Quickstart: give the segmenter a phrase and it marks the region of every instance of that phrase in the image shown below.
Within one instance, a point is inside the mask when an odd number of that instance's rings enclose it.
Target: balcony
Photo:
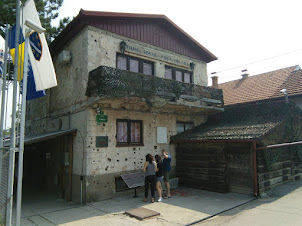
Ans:
[[[86,92],[86,96],[94,99],[94,104],[107,103],[113,103],[113,100],[120,101],[119,108],[125,108],[122,103],[126,102],[122,100],[128,99],[128,103],[135,103],[132,107],[141,107],[146,109],[157,110],[164,112],[198,113],[204,111],[210,112],[214,113],[218,111],[223,111],[223,99],[222,90],[186,83],[180,82],[173,80],[131,72],[103,66],[89,72],[89,78]],[[131,108],[129,104],[126,107]]]

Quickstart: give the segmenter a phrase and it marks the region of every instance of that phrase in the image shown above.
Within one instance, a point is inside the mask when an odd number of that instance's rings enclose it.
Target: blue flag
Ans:
[[[44,90],[40,91],[36,91],[36,86],[35,84],[33,72],[30,60],[29,59],[28,66],[28,73],[27,92],[26,99],[29,100],[44,96],[45,96],[45,92]],[[19,58],[18,63],[19,61],[18,72],[18,80],[20,84],[20,87],[22,87],[23,79],[23,74],[24,56],[24,52],[25,40],[22,33],[22,29],[20,27],[19,48]],[[13,26],[11,30],[10,29],[9,40],[10,55],[12,56],[13,62],[15,62],[15,48],[16,50],[15,44],[15,40],[16,26]]]

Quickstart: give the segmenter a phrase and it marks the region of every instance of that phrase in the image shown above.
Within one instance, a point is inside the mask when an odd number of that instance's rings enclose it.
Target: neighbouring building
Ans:
[[[214,78],[214,86],[218,88],[223,90],[224,102],[224,106],[230,106],[239,104],[250,103],[257,103],[265,101],[271,101],[283,99],[285,98],[281,90],[286,90],[289,100],[295,102],[302,110],[302,71],[299,65],[290,67],[264,73],[258,75],[250,76],[246,70],[243,69],[242,78],[240,79],[218,84],[218,80],[216,76]]]
[[[249,76],[245,69],[241,79],[219,84],[217,75],[213,77],[213,87],[223,89],[225,111],[211,116],[207,122],[184,132],[171,137],[171,143],[176,144],[176,174],[181,184],[220,192],[235,192],[258,195],[274,187],[292,180],[302,179],[302,125],[301,121],[302,113],[302,71],[298,65],[253,76]],[[286,103],[284,93],[288,95],[288,103]]]
[[[253,104],[238,105],[226,108],[224,112],[211,116],[207,122],[171,137],[171,143],[176,144],[176,174],[179,179],[181,185],[200,188],[213,191],[224,192],[234,192],[257,195],[261,194],[267,190],[286,182],[294,180],[302,179],[302,110],[293,103],[286,103],[279,101],[264,102]]]
[[[28,102],[27,107],[26,135],[24,161],[24,188],[34,187],[56,192],[60,197],[77,202],[86,202],[113,197],[126,188],[120,176],[130,172],[141,171],[145,161],[146,153],[160,154],[163,147],[172,154],[172,173],[175,174],[176,158],[174,144],[170,144],[170,137],[207,121],[209,115],[223,111],[222,91],[207,86],[207,63],[217,59],[215,56],[166,17],[162,15],[156,15],[98,12],[81,10],[79,14],[50,45],[57,76],[58,86],[46,91],[46,96]]]

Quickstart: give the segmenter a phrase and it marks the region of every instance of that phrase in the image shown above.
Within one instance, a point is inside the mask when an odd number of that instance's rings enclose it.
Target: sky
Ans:
[[[208,71],[209,85],[211,85],[211,73],[216,72],[219,83],[241,78],[241,70],[247,69],[250,76],[298,64],[302,66],[302,15],[302,0],[187,0],[183,1],[175,0],[154,0],[150,1],[134,0],[113,0],[109,1],[91,0],[64,0],[63,4],[59,11],[59,18],[68,17],[73,18],[78,14],[81,8],[85,10],[115,12],[139,13],[148,14],[162,14],[166,16],[218,58],[218,60],[208,63],[207,67]],[[58,19],[54,24],[58,24]]]

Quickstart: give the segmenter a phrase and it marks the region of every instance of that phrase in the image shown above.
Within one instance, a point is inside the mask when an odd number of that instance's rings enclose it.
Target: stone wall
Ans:
[[[181,116],[173,114],[163,114],[151,112],[129,111],[124,111],[108,109],[103,110],[104,114],[108,116],[108,122],[97,125],[95,109],[88,110],[87,135],[87,158],[86,162],[87,166],[86,170],[87,182],[86,180],[87,198],[88,201],[103,199],[116,195],[115,178],[126,173],[136,171],[142,171],[146,154],[150,153],[154,156],[157,154],[161,155],[161,151],[164,147],[172,156],[172,167],[175,168],[176,162],[174,145],[170,145],[169,136],[176,134],[176,121],[185,121],[189,120],[198,123],[206,118],[202,115],[197,117],[187,116]],[[143,120],[143,146],[116,147],[116,120],[120,119]],[[157,127],[167,127],[167,144],[157,144]],[[108,136],[108,147],[96,147],[96,136]]]

